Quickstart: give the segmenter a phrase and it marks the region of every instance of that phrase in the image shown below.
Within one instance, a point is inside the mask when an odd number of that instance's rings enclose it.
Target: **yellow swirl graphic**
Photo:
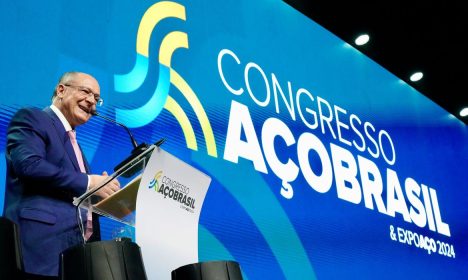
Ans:
[[[191,88],[188,84],[175,70],[171,68],[170,71],[170,80],[173,85],[182,93],[189,103],[193,109],[201,125],[202,130],[206,143],[208,153],[210,156],[217,157],[217,152],[216,145],[212,128],[208,118],[200,102]]]
[[[194,92],[187,82],[173,69],[171,63],[173,55],[177,49],[183,48],[189,49],[188,35],[180,31],[174,31],[167,34],[162,40],[159,50],[158,58],[159,66],[159,77],[157,86],[151,98],[140,107],[131,109],[116,109],[116,119],[130,127],[142,127],[150,123],[161,113],[162,109],[166,109],[176,118],[182,129],[186,141],[187,147],[194,150],[198,149],[195,133],[189,119],[181,106],[169,95],[172,83],[187,100],[198,118],[207,147],[207,152],[210,156],[217,157],[216,143],[211,125],[202,105]],[[176,18],[186,21],[185,7],[180,4],[169,1],[162,1],[152,5],[144,14],[139,25],[136,42],[136,49],[137,55],[135,65],[132,71],[126,74],[114,76],[115,86],[116,91],[128,93],[138,90],[145,80],[149,69],[149,46],[152,33],[159,22],[167,18]]]
[[[149,44],[152,32],[157,24],[163,19],[170,17],[173,17],[181,19],[185,21],[186,20],[185,11],[185,7],[180,4],[174,2],[166,1],[161,1],[151,6],[145,13],[142,18],[138,31],[136,49],[137,53],[147,57],[149,56]]]
[[[164,108],[170,112],[176,119],[181,126],[185,139],[186,139],[187,147],[193,150],[198,150],[197,145],[195,134],[193,129],[187,116],[180,105],[170,96],[168,96]]]
[[[188,41],[187,34],[179,31],[175,31],[166,35],[162,41],[160,48],[159,57],[159,62],[167,67],[171,67],[171,59],[173,54],[176,49],[181,48],[188,48]]]

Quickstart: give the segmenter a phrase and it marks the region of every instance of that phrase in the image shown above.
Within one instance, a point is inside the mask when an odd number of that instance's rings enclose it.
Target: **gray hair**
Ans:
[[[52,97],[52,101],[53,103],[57,95],[57,88],[59,84],[68,84],[77,74],[81,74],[81,72],[73,71],[69,71],[71,72],[65,72],[60,78],[54,90]]]

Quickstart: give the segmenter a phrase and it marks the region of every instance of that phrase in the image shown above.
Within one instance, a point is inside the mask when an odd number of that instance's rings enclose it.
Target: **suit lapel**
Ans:
[[[64,150],[65,150],[74,167],[75,167],[75,170],[80,171],[79,165],[72,145],[69,137],[62,123],[56,114],[48,107],[43,110],[49,115],[55,128],[58,136],[64,146]]]

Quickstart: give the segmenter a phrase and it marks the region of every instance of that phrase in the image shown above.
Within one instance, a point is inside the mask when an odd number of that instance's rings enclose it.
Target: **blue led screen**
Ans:
[[[468,245],[466,240],[468,203],[468,131],[465,125],[398,78],[314,22],[279,0],[235,1],[107,1],[70,2],[4,1],[0,4],[1,64],[0,102],[1,182],[5,175],[4,149],[7,125],[14,112],[24,106],[49,106],[53,88],[62,72],[74,70],[90,73],[99,80],[104,105],[99,112],[128,125],[139,142],[153,143],[163,137],[167,139],[164,149],[213,177],[200,217],[199,260],[230,259],[239,261],[246,279],[325,279],[358,278],[362,279],[429,278],[459,279],[468,274]],[[99,119],[93,119],[78,130],[80,143],[95,172],[109,171],[130,153],[132,147],[125,130]],[[0,205],[3,201],[3,188],[0,192]]]

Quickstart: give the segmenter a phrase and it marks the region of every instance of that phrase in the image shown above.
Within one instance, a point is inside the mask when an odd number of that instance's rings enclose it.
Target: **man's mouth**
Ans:
[[[79,108],[85,112],[85,113],[90,114],[90,109],[87,108],[82,106],[79,106]]]

